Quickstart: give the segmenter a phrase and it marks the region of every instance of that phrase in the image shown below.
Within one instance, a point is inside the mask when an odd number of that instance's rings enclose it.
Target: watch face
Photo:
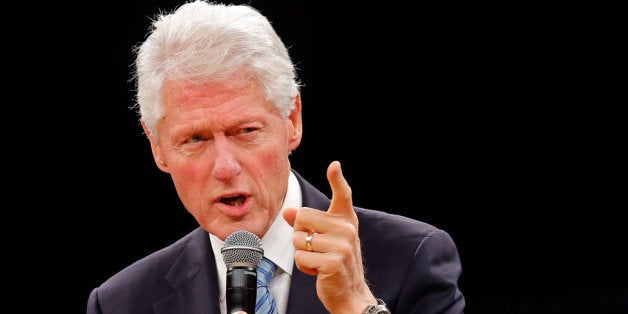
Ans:
[[[367,309],[366,314],[391,314],[390,312],[385,305],[370,305]]]

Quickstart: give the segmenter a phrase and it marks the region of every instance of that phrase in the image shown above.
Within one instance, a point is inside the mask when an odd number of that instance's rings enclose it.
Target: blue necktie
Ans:
[[[255,310],[255,314],[277,314],[277,306],[275,301],[270,292],[269,287],[270,282],[275,272],[277,266],[272,262],[264,257],[260,263],[257,269],[257,298]]]

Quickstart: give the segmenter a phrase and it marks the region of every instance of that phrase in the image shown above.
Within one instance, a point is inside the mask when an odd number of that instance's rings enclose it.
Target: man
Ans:
[[[220,252],[226,238],[236,231],[249,230],[262,240],[265,256],[279,268],[269,285],[279,313],[462,313],[466,302],[458,287],[461,265],[455,244],[447,233],[428,224],[400,216],[353,206],[350,187],[344,178],[338,160],[328,165],[327,176],[332,192],[331,200],[292,169],[288,155],[300,145],[302,137],[302,105],[295,70],[286,48],[265,17],[249,6],[225,5],[197,1],[184,4],[171,14],[161,15],[155,20],[151,34],[138,49],[136,62],[137,98],[141,123],[148,138],[157,167],[170,175],[181,201],[201,226],[173,244],[138,261],[116,274],[91,292],[86,313],[226,313],[225,278],[226,267]]]

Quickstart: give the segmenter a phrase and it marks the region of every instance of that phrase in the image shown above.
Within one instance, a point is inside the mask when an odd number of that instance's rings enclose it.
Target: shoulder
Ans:
[[[401,215],[389,213],[388,212],[371,209],[367,209],[360,207],[354,207],[360,224],[359,229],[369,233],[377,232],[380,233],[377,237],[396,237],[394,238],[417,237],[422,238],[434,232],[438,232],[442,230],[431,224]]]
[[[170,245],[144,257],[128,266],[112,276],[99,286],[91,291],[88,301],[88,313],[153,313],[155,304],[166,304],[162,306],[174,306],[193,307],[199,304],[206,306],[207,299],[201,298],[193,298],[197,303],[179,302],[175,304],[171,296],[182,289],[190,289],[192,295],[209,295],[209,283],[211,279],[211,270],[213,259],[213,254],[208,234],[202,228],[198,227]]]
[[[192,262],[195,258],[186,257],[194,246],[200,246],[199,242],[204,242],[202,238],[208,238],[207,233],[199,227],[184,236],[173,243],[138,260],[116,273],[99,286],[99,294],[114,293],[117,291],[137,291],[136,288],[147,288],[163,281],[166,274],[172,271],[174,265],[178,263],[182,258]]]
[[[382,254],[393,255],[398,262],[405,261],[409,263],[431,264],[434,259],[446,258],[458,263],[458,251],[454,241],[448,232],[431,224],[400,215],[375,210],[356,207],[355,209],[359,220],[359,232],[366,260],[374,259],[379,260]]]
[[[461,313],[465,303],[464,298],[458,288],[458,280],[461,274],[461,264],[457,248],[451,236],[446,231],[428,223],[402,216],[369,209],[355,208],[359,221],[359,230],[366,275],[375,295],[381,298],[391,305],[392,312],[407,313],[423,312],[427,309],[434,309],[440,313]]]

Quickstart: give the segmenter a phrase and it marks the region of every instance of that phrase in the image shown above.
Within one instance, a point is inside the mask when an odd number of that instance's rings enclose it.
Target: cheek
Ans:
[[[169,159],[169,165],[173,179],[185,181],[193,181],[197,180],[197,176],[201,176],[204,163],[199,162],[195,162],[194,159],[184,158],[179,158],[177,156]]]
[[[209,167],[203,167],[203,164],[193,163],[187,163],[179,164],[175,163],[170,166],[171,173],[170,171],[171,178],[176,188],[177,192],[185,204],[191,196],[198,195],[197,191],[203,188],[205,179],[207,175],[208,171],[210,171]]]
[[[284,150],[281,148],[275,146],[275,147],[267,149],[259,153],[257,157],[258,160],[266,169],[283,170],[285,166],[288,159],[288,154],[281,154]]]
[[[270,148],[263,151],[258,151],[255,156],[251,156],[248,171],[252,176],[257,177],[264,186],[268,186],[272,190],[276,189],[278,184],[279,186],[284,182],[277,182],[278,178],[284,178],[288,173],[290,167],[287,154],[281,154],[282,150],[281,150],[276,147]]]

